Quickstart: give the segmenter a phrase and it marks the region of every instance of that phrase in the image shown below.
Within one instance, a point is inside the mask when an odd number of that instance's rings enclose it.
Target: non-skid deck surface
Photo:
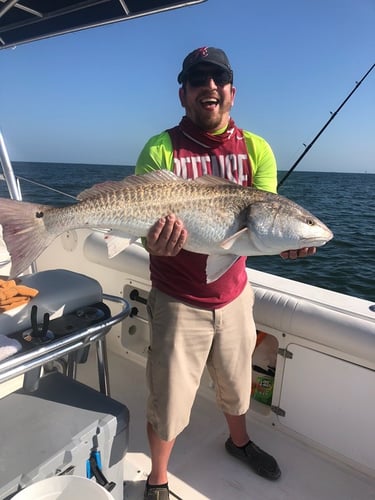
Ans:
[[[375,479],[357,473],[348,467],[334,462],[287,435],[279,431],[264,425],[256,418],[249,416],[249,429],[253,440],[262,448],[276,457],[282,471],[281,479],[273,483],[257,476],[243,464],[227,454],[224,448],[224,443],[227,437],[226,425],[223,417],[213,401],[202,396],[198,396],[193,409],[190,426],[179,437],[174,448],[170,464],[169,484],[172,491],[171,498],[188,500],[375,500]],[[109,352],[111,396],[127,405],[130,412],[130,445],[125,464],[124,500],[142,500],[145,481],[150,465],[149,453],[145,427],[145,406],[147,395],[145,380],[144,367],[130,359],[124,359]],[[79,377],[83,382],[96,384],[96,374],[88,363],[79,367]],[[355,423],[352,430],[355,434]]]

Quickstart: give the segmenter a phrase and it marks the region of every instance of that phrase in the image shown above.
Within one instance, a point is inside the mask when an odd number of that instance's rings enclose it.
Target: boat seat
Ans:
[[[61,360],[67,358],[65,372],[75,379],[77,362],[85,362],[89,345],[82,341],[77,341],[77,349],[66,354],[64,350],[66,346],[65,339],[69,342],[69,336],[73,336],[75,332],[88,330],[93,323],[98,323],[99,319],[88,316],[95,314],[102,320],[108,318],[111,314],[109,308],[102,302],[103,298],[102,288],[98,281],[82,274],[62,269],[55,269],[22,276],[16,282],[39,291],[38,294],[27,303],[4,312],[0,313],[0,334],[15,342],[19,348],[17,353],[0,362],[0,372],[7,364],[14,363],[15,358],[24,356],[33,357],[33,351],[49,350],[53,341],[61,342],[61,347],[55,348],[61,350]],[[105,347],[105,334],[110,328],[104,328],[95,340],[97,350],[99,382],[101,389],[106,388],[101,392],[107,392],[108,384],[107,377],[108,371]],[[51,343],[47,338],[45,343],[39,342],[39,338],[33,335],[33,325],[37,324],[37,331],[41,329],[46,317],[49,321],[48,334],[52,331],[53,337]],[[27,384],[31,387],[37,387],[40,374],[40,365],[25,372],[23,385]],[[46,355],[46,365],[51,360],[50,351]],[[53,361],[60,359],[54,356]],[[30,342],[29,336],[33,337]]]
[[[19,279],[20,284],[36,289],[40,293],[28,303],[4,312],[0,314],[0,330],[1,334],[5,335],[27,329],[31,327],[31,310],[34,305],[37,306],[37,322],[42,324],[44,315],[48,312],[51,321],[81,307],[87,306],[102,301],[102,289],[99,283],[95,280],[85,275],[62,269],[55,269],[22,276]]]

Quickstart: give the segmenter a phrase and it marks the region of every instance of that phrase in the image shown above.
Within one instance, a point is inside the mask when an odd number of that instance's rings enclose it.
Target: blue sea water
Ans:
[[[375,302],[375,174],[315,172],[302,172],[294,171],[278,191],[306,208],[328,225],[334,234],[334,239],[325,246],[318,249],[316,256],[303,259],[285,261],[278,256],[256,257],[248,257],[248,265],[253,268],[372,301]],[[57,190],[74,196],[84,189],[104,180],[119,180],[133,173],[134,166],[90,165],[83,164],[25,163],[14,162],[14,168],[17,175],[52,187]],[[56,192],[48,192],[35,184],[22,182],[23,198],[28,201],[56,204],[70,203],[70,199],[62,196]],[[0,183],[0,196],[6,196],[4,185]],[[285,175],[280,171],[280,179]]]

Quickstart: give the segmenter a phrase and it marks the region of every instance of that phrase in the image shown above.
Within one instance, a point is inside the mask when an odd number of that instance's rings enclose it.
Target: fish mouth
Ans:
[[[322,246],[329,242],[333,237],[334,236],[332,232],[330,230],[326,235],[319,237],[303,238],[303,243],[308,247],[316,246],[317,247]]]

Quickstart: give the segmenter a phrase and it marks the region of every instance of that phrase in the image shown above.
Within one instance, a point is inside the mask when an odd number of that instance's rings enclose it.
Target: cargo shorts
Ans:
[[[167,441],[174,439],[189,423],[191,411],[205,366],[207,366],[215,387],[217,404],[223,412],[233,415],[241,415],[247,412],[250,403],[251,387],[251,358],[256,342],[256,331],[253,315],[254,294],[252,289],[248,283],[243,292],[234,301],[220,309],[212,310],[201,309],[179,301],[155,289],[151,290],[148,301],[148,311],[150,323],[150,344],[146,369],[148,387],[150,392],[147,407],[147,420],[161,439]]]

